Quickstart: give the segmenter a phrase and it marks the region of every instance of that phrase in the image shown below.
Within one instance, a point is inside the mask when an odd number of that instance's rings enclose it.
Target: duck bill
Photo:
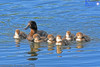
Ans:
[[[30,26],[31,25],[27,25],[24,29],[27,30]]]

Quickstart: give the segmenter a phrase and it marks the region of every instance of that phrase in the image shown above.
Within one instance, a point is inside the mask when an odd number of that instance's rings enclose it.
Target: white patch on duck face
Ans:
[[[20,38],[20,36],[16,31],[14,37],[15,38]]]
[[[56,45],[62,45],[61,41],[60,43],[56,43]]]
[[[77,38],[76,41],[83,41],[81,39]]]
[[[48,39],[53,41],[55,39],[51,37]]]
[[[47,41],[48,43],[52,43],[52,41],[48,40]]]
[[[34,40],[34,42],[41,42],[38,40]]]
[[[39,38],[40,39],[41,38],[36,37],[34,40],[34,42],[40,42]]]
[[[66,40],[71,40],[71,38],[66,38]]]
[[[81,36],[77,36],[78,39],[81,39],[83,37]]]
[[[66,37],[70,38],[70,35],[66,34]]]
[[[62,38],[61,40],[58,36],[56,39],[57,42],[62,41]]]

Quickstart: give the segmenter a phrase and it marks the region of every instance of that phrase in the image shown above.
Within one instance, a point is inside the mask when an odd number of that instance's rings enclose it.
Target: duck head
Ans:
[[[62,37],[59,35],[57,35],[56,38],[56,45],[62,45]]]
[[[62,41],[62,37],[59,35],[57,35],[56,38],[56,42],[61,42]]]
[[[69,37],[67,38],[71,37],[71,32],[69,31],[66,32],[66,37]]]
[[[79,39],[83,38],[83,33],[79,32],[77,34],[76,32],[76,37]]]
[[[39,34],[34,34],[33,36],[34,42],[40,42],[41,39]]]
[[[67,40],[71,40],[72,38],[71,37],[71,33],[72,32],[68,31],[66,33],[66,38]]]
[[[50,33],[47,37],[49,41],[50,40],[53,41],[54,40],[54,36],[51,34]]]
[[[76,34],[76,41],[80,42],[84,40],[83,37],[83,33],[79,32],[77,33]]]
[[[48,39],[47,42],[49,43],[53,43],[55,40],[54,36],[52,34],[48,34],[47,39]]]
[[[58,42],[62,41],[62,37],[59,35],[57,35],[56,38],[56,42]]]
[[[21,30],[17,29],[16,28],[14,38],[20,38],[20,31]]]
[[[37,31],[37,25],[35,21],[29,21],[27,26],[25,26],[27,27],[23,29],[27,30],[29,28]]]

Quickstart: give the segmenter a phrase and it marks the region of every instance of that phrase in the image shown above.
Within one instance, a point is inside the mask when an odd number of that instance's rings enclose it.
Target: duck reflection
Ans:
[[[61,45],[57,45],[56,48],[56,50],[57,54],[61,54],[62,52],[62,46]]]
[[[50,51],[55,50],[53,49],[54,45],[53,43],[48,43],[48,51]]]
[[[20,41],[20,39],[15,39],[15,43],[18,44],[20,44],[21,39]]]
[[[76,48],[83,48],[83,43],[79,42],[79,44],[78,42]]]
[[[70,45],[68,45],[66,49],[71,49]]]
[[[40,43],[36,43],[32,42],[30,44],[30,52],[27,53],[32,55],[30,56],[37,56],[39,54],[35,53],[41,50],[37,48],[40,48]],[[28,60],[37,60],[39,58],[28,58]]]
[[[40,43],[36,43],[32,42],[34,43],[30,43],[30,50],[31,48],[30,52],[27,52],[32,55],[30,56],[37,56],[36,52],[41,51],[37,48],[40,48]]]
[[[79,42],[78,44],[77,42],[76,48],[81,49],[79,48],[83,48],[83,43]],[[83,50],[77,50],[77,52],[83,52]]]
[[[20,45],[19,45],[21,40],[19,39],[15,39],[16,47],[20,47]]]

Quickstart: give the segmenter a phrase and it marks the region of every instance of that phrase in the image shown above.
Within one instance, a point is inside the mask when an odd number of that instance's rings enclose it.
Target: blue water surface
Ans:
[[[83,0],[1,0],[0,3],[0,67],[2,67],[2,65],[6,65],[18,66],[20,67],[20,65],[24,66],[41,67],[75,67],[73,66],[80,67],[99,67],[100,65],[100,5],[96,6],[97,1],[95,0],[92,1],[88,0],[89,1]],[[30,20],[33,20],[37,22],[38,28],[40,30],[44,30],[48,32],[49,34],[53,34],[55,36],[59,34],[60,35],[64,36],[66,32],[68,30],[75,34],[78,32],[82,32],[91,37],[92,40],[89,42],[81,44],[78,44],[74,43],[70,46],[62,47],[61,49],[57,49],[57,46],[48,45],[47,43],[43,43],[37,44],[31,43],[26,40],[23,40],[19,43],[21,44],[16,44],[14,39],[13,38],[13,34],[14,36],[15,29],[19,29],[27,34],[31,31],[29,30],[24,30],[24,28]],[[81,48],[77,48],[77,46],[82,46]],[[70,47],[70,49],[67,49],[67,47]]]

